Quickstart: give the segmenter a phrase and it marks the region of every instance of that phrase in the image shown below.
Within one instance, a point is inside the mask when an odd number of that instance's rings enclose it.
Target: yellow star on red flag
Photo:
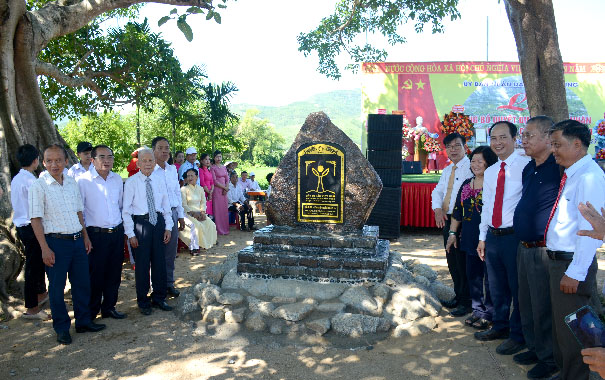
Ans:
[[[416,84],[417,88],[417,90],[422,89],[424,89],[425,82],[424,84],[420,78],[419,80]]]

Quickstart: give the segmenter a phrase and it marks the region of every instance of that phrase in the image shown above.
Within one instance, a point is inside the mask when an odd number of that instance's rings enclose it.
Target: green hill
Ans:
[[[307,116],[313,112],[322,111],[326,113],[334,124],[342,130],[357,144],[361,145],[361,130],[362,124],[360,120],[361,108],[361,92],[357,90],[342,90],[314,95],[307,100],[295,102],[285,106],[263,106],[248,104],[236,104],[231,106],[232,111],[243,116],[247,109],[255,108],[260,111],[259,118],[268,119],[270,123],[274,125],[276,131],[282,135],[286,141],[286,149],[291,144]]]

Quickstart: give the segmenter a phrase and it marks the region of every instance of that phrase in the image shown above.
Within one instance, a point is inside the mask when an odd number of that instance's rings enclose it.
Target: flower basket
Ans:
[[[605,119],[600,119],[602,120],[598,120],[592,131],[592,139],[595,145],[595,157],[597,160],[601,160],[605,159]]]
[[[444,119],[442,122],[442,129],[445,136],[455,132],[460,134],[468,141],[474,134],[474,124],[466,114],[462,113],[449,112],[449,113],[444,115]]]

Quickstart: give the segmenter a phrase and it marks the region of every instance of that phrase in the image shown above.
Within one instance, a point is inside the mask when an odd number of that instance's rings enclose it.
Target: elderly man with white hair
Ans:
[[[165,301],[167,290],[167,280],[164,245],[170,241],[173,225],[172,212],[165,183],[157,176],[152,176],[156,162],[153,150],[145,148],[139,152],[137,164],[140,171],[126,180],[124,188],[123,209],[122,214],[125,233],[133,250],[135,261],[135,272],[137,303],[143,315],[150,315],[152,306],[168,311],[173,309]],[[153,288],[150,299],[148,294],[150,287],[150,268]]]

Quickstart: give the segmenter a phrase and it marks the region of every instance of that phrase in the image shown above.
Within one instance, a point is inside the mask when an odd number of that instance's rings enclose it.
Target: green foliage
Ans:
[[[106,145],[112,148],[115,157],[114,166],[114,171],[119,171],[127,166],[131,158],[130,153],[136,149],[136,142],[134,136],[134,124],[128,120],[128,118],[114,112],[106,112],[98,115],[85,116],[78,120],[69,121],[65,127],[60,132],[63,137],[71,148],[75,151],[77,144],[81,141],[87,141],[91,142],[93,146],[100,144]]]
[[[212,7],[212,4],[209,2],[206,4],[211,6],[210,9],[205,9],[195,6],[187,8],[184,13],[180,14],[179,13],[177,8],[173,8],[168,15],[161,18],[158,22],[158,26],[162,26],[171,20],[176,20],[178,28],[190,43],[193,39],[193,31],[187,21],[187,17],[191,15],[201,14],[206,13],[206,21],[214,19],[215,23],[221,24],[221,16],[215,7]],[[225,4],[227,0],[222,0],[222,4],[218,4],[217,7],[224,10],[227,6]]]
[[[302,33],[298,36],[299,50],[306,56],[316,52],[319,58],[318,71],[328,77],[336,79],[341,77],[340,71],[335,58],[345,51],[355,63],[385,61],[387,54],[385,50],[376,48],[366,43],[362,44],[358,43],[358,37],[363,33],[379,33],[387,38],[389,44],[393,45],[405,42],[405,37],[399,34],[397,27],[413,20],[416,32],[421,32],[426,24],[431,24],[432,33],[442,32],[444,28],[442,22],[443,18],[457,19],[460,15],[457,9],[458,0],[340,0],[333,14],[322,19],[319,26],[307,33]],[[353,68],[358,66],[349,64],[348,68]]]
[[[239,89],[231,82],[224,82],[219,85],[210,83],[202,86],[205,96],[204,98],[206,105],[205,111],[201,118],[198,117],[200,130],[205,130],[208,134],[210,139],[212,152],[215,150],[217,139],[231,139],[234,144],[236,141],[231,133],[226,133],[227,127],[233,122],[237,122],[240,118],[230,110],[229,103],[232,96]]]
[[[244,148],[239,158],[242,161],[246,161],[251,162],[257,165],[277,166],[283,157],[285,140],[274,128],[267,119],[261,119],[257,117],[260,111],[253,109],[249,109],[241,121],[237,131],[236,136],[244,143]]]
[[[312,112],[323,111],[330,117],[331,121],[351,138],[357,145],[361,145],[361,133],[362,121],[360,121],[361,107],[361,92],[357,90],[341,90],[316,95],[306,100],[292,103],[288,105],[279,107],[244,104],[233,105],[233,111],[243,116],[248,109],[256,108],[260,111],[257,117],[268,120],[274,127],[276,132],[284,137],[286,149],[291,144],[307,116]]]

